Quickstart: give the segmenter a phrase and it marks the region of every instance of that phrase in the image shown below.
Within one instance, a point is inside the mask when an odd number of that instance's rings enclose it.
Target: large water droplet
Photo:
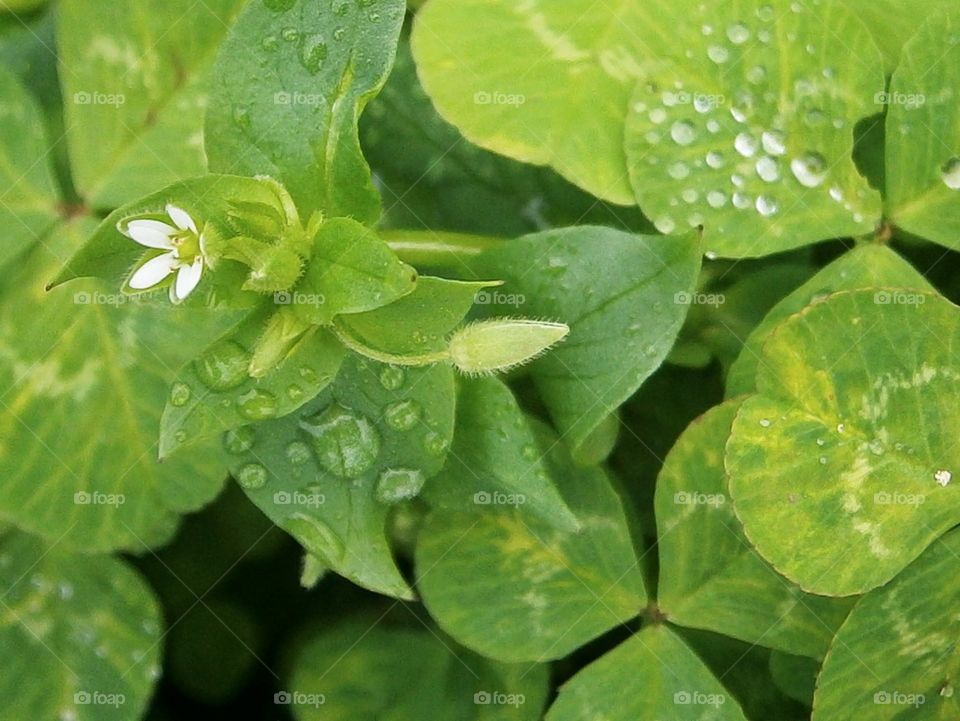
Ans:
[[[427,453],[433,456],[438,457],[442,455],[447,449],[448,445],[447,439],[440,434],[435,432],[429,432],[424,438],[424,448]]]
[[[727,203],[727,197],[725,193],[721,191],[714,190],[707,193],[707,202],[710,207],[715,208],[721,208]]]
[[[774,130],[764,132],[761,139],[763,148],[765,152],[772,156],[780,156],[786,153],[786,148],[784,133]]]
[[[312,74],[318,73],[328,55],[328,49],[325,40],[321,35],[314,34],[304,37],[302,43],[300,57],[302,65]]]
[[[723,156],[720,152],[712,151],[706,155],[705,161],[708,167],[715,169],[721,169],[725,164]]]
[[[265,467],[258,463],[250,463],[243,466],[239,471],[237,475],[237,481],[244,489],[257,489],[261,488],[266,484],[267,478],[267,471]]]
[[[671,129],[671,138],[678,144],[684,146],[691,144],[696,139],[696,132],[693,124],[684,120],[674,123]]]
[[[397,469],[388,469],[382,472],[378,479],[375,492],[378,500],[383,503],[394,504],[413,498],[419,494],[426,480],[424,475],[420,470],[399,468]]]
[[[282,524],[284,528],[298,539],[309,552],[319,557],[326,565],[335,566],[339,564],[343,557],[345,547],[342,540],[328,525],[317,519],[302,512],[297,512],[290,515]]]
[[[750,38],[750,31],[743,23],[736,23],[727,27],[727,38],[733,43],[737,45],[743,44],[745,42]]]
[[[379,379],[382,386],[387,390],[394,391],[398,390],[403,386],[405,379],[405,372],[400,366],[386,366],[379,372]]]
[[[249,420],[267,420],[276,416],[278,408],[277,400],[274,395],[264,390],[255,388],[239,396],[236,402],[237,412],[243,417]]]
[[[688,165],[682,161],[678,161],[671,164],[668,168],[668,173],[670,177],[676,180],[682,180],[686,178],[690,175],[690,170]]]
[[[734,146],[737,152],[742,156],[748,158],[756,154],[758,148],[758,144],[755,137],[748,133],[744,132],[737,135],[734,142]]]
[[[308,462],[311,457],[309,446],[305,443],[301,441],[294,441],[287,445],[285,452],[287,459],[292,463],[296,465],[302,465]]]
[[[242,426],[238,428],[229,430],[224,433],[223,440],[223,445],[228,452],[235,455],[243,454],[251,449],[255,442],[255,430],[250,426]]]
[[[822,184],[826,177],[827,173],[827,162],[823,157],[817,153],[807,153],[792,160],[791,165],[791,170],[798,181],[804,186],[809,188],[813,188]]]
[[[242,383],[248,378],[249,354],[236,342],[227,340],[216,344],[201,357],[194,362],[194,369],[202,383],[214,390],[223,391],[236,387]]]
[[[941,168],[941,176],[944,183],[952,190],[960,190],[960,158],[954,157],[947,161]]]
[[[185,405],[190,399],[192,394],[190,388],[185,384],[181,382],[175,382],[170,389],[169,401],[172,406],[181,407]]]
[[[772,158],[768,156],[763,156],[756,162],[756,170],[759,177],[766,182],[772,183],[778,180],[780,176],[778,163]]]
[[[387,424],[392,428],[399,431],[406,431],[412,429],[420,420],[422,413],[422,409],[419,403],[413,400],[403,400],[389,405],[384,411],[384,418]]]
[[[298,29],[294,27],[286,27],[281,32],[281,36],[285,41],[290,42],[295,42],[300,39],[300,33]]]
[[[712,45],[708,47],[707,54],[710,60],[718,64],[722,64],[728,61],[730,53],[726,47],[719,45]]]
[[[343,407],[335,404],[324,411],[301,421],[300,426],[311,437],[313,448],[321,465],[332,474],[341,478],[357,478],[375,463],[380,451],[381,440],[378,432],[370,420]]]
[[[779,209],[777,201],[769,196],[761,195],[756,199],[756,209],[763,217],[769,217],[777,213]]]

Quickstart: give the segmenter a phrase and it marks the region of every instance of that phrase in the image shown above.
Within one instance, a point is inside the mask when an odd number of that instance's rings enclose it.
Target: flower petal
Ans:
[[[203,262],[201,258],[197,258],[192,264],[181,266],[178,272],[175,284],[175,290],[176,302],[183,300],[196,288],[202,276]]]
[[[129,288],[140,290],[150,288],[161,282],[173,271],[176,260],[173,253],[165,253],[149,260],[143,264],[133,273],[128,282]]]
[[[170,218],[180,230],[189,230],[195,234],[199,234],[197,228],[191,216],[184,210],[172,204],[167,204],[166,210]]]
[[[129,222],[123,232],[136,242],[146,247],[169,250],[173,248],[170,236],[177,232],[176,228],[160,221],[148,219],[137,219]]]

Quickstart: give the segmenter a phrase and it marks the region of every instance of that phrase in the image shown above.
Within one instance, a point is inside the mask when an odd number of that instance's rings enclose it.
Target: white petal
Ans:
[[[168,250],[174,248],[169,237],[177,232],[176,228],[160,221],[145,219],[140,219],[128,222],[125,233],[136,242],[147,247]]]
[[[138,268],[129,279],[128,284],[132,289],[147,289],[161,282],[172,272],[176,260],[173,253],[165,253],[149,260]]]
[[[203,262],[201,258],[197,258],[191,265],[181,266],[178,272],[175,284],[175,293],[177,301],[185,299],[197,286],[201,278],[203,267]]]
[[[197,228],[192,218],[187,212],[180,208],[171,204],[167,204],[166,209],[169,216],[180,230],[189,230],[196,234],[198,233]]]

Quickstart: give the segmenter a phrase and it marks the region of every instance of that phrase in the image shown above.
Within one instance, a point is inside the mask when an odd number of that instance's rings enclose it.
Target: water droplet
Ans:
[[[827,174],[827,163],[823,156],[816,153],[808,153],[796,158],[791,161],[791,169],[794,175],[800,184],[809,188],[813,188],[822,184]]]
[[[424,450],[430,455],[437,457],[441,456],[447,449],[448,445],[447,441],[441,434],[434,432],[429,432],[424,439]]]
[[[945,469],[935,471],[934,478],[938,485],[942,487],[946,487],[950,483],[952,479],[952,472]]]
[[[689,165],[682,161],[677,161],[669,166],[668,171],[669,176],[676,180],[682,180],[688,177],[690,173]]]
[[[258,388],[254,388],[239,396],[236,402],[236,407],[238,414],[249,420],[267,420],[276,416],[278,408],[277,399],[273,394]]]
[[[333,37],[335,41],[342,41],[346,35],[346,28],[341,26],[335,29],[333,33]]]
[[[706,124],[707,129],[711,134],[715,134],[719,132],[721,128],[720,123],[714,119],[709,119]]]
[[[412,429],[419,421],[422,414],[422,410],[420,404],[413,400],[403,400],[389,405],[384,411],[384,418],[387,424],[392,428],[399,431],[406,431]]]
[[[952,190],[960,190],[960,158],[954,157],[947,161],[941,168],[941,176],[944,183]]]
[[[62,581],[58,583],[58,595],[63,600],[70,600],[74,594],[74,589],[73,585],[66,581]]]
[[[750,37],[750,31],[743,23],[736,23],[727,27],[727,36],[730,41],[736,45],[744,44]]]
[[[841,189],[837,187],[832,187],[829,191],[830,197],[836,202],[842,202],[844,197]]]
[[[250,357],[246,350],[234,341],[227,340],[216,344],[201,357],[194,362],[194,369],[201,382],[210,388],[217,391],[225,391],[240,385],[249,377],[248,372]]]
[[[332,474],[341,478],[356,478],[371,467],[379,456],[381,440],[378,432],[370,420],[339,405],[335,404],[324,411],[301,421],[300,426],[311,437],[313,449],[321,465]]]
[[[755,206],[759,214],[765,217],[769,217],[777,213],[779,209],[779,206],[776,200],[769,196],[761,195],[756,200]]]
[[[400,469],[386,469],[379,476],[375,490],[377,501],[388,504],[394,504],[413,498],[419,494],[425,482],[426,478],[420,470]]]
[[[243,466],[239,471],[237,475],[237,481],[244,489],[257,489],[261,488],[266,484],[267,478],[267,471],[265,467],[258,463],[250,463]]]
[[[286,392],[288,398],[292,401],[297,402],[303,399],[305,395],[304,391],[298,384],[292,384],[287,387]]]
[[[285,453],[288,460],[295,465],[302,465],[308,462],[311,456],[310,450],[308,445],[301,441],[294,441],[287,445]]]
[[[318,73],[328,55],[328,49],[324,37],[320,35],[314,34],[304,37],[302,43],[300,57],[301,63],[305,69],[312,74]]]
[[[539,459],[540,455],[538,449],[533,445],[528,444],[523,447],[521,451],[521,454],[524,459],[528,461],[535,461]]]
[[[766,428],[766,427],[770,427],[771,423],[772,422],[768,419],[764,418],[759,421],[759,425]]]
[[[676,224],[674,220],[668,216],[663,216],[655,221],[654,224],[658,231],[663,234],[670,234],[675,230]]]
[[[286,27],[281,32],[281,36],[285,41],[290,42],[296,42],[300,37],[300,32],[296,28],[292,27]]]
[[[277,49],[279,45],[279,39],[274,35],[268,35],[263,38],[261,42],[261,47],[265,50],[271,52]]]
[[[190,399],[192,394],[190,388],[185,384],[181,382],[175,382],[171,388],[169,399],[170,404],[175,407],[183,407]]]
[[[726,204],[727,198],[726,194],[723,192],[714,190],[707,193],[707,203],[713,208],[721,208]]]
[[[742,210],[751,207],[752,203],[748,195],[740,191],[733,193],[732,202],[735,208]]]
[[[687,120],[675,122],[671,129],[671,138],[678,144],[684,146],[688,145],[694,141],[696,137],[696,132],[692,123]]]
[[[763,148],[765,152],[772,156],[782,156],[786,151],[785,138],[783,133],[779,131],[774,130],[764,132],[761,139]]]
[[[749,69],[746,73],[746,78],[751,84],[758,85],[762,83],[766,78],[767,72],[765,67],[757,65]]]
[[[774,159],[768,156],[763,156],[756,162],[756,170],[759,177],[766,182],[775,182],[780,178],[779,165]]]
[[[828,461],[828,459],[824,456],[820,456],[819,459],[819,463],[822,465],[826,465]]]
[[[737,152],[742,156],[748,158],[753,156],[757,152],[758,146],[756,138],[748,133],[744,132],[737,135],[735,139],[734,146]]]
[[[708,166],[713,169],[721,169],[725,164],[723,156],[720,152],[712,151],[706,155],[705,161]]]
[[[843,423],[839,423],[836,428],[838,433],[843,433],[845,430],[845,424]]]
[[[226,450],[231,454],[238,455],[247,452],[253,447],[255,440],[255,430],[250,426],[242,426],[238,428],[229,430],[224,433],[223,440],[223,444]]]
[[[688,204],[692,204],[696,202],[699,198],[699,192],[692,188],[688,188],[683,191],[681,195],[683,201]]]
[[[772,6],[768,5],[764,5],[759,7],[756,12],[757,17],[766,22],[771,21],[775,16],[775,12]]]
[[[282,524],[285,529],[297,538],[310,553],[317,556],[328,566],[337,566],[342,559],[345,549],[343,542],[340,538],[328,525],[317,519],[302,512],[297,512],[290,515]]]
[[[650,111],[649,116],[650,121],[657,125],[661,124],[667,119],[667,114],[665,110],[661,108],[657,108]]]
[[[708,47],[707,54],[710,60],[718,64],[722,64],[728,61],[730,53],[726,47],[719,45],[712,45]]]
[[[233,112],[233,120],[236,125],[242,129],[246,129],[250,127],[251,121],[249,109],[245,106],[239,105],[234,107]]]
[[[394,391],[398,390],[403,386],[405,379],[405,372],[400,366],[388,366],[383,368],[379,374],[379,379],[382,386],[387,390]]]

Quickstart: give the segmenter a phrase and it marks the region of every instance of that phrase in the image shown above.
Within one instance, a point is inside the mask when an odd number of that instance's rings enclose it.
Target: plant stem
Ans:
[[[495,237],[447,232],[438,232],[427,230],[391,230],[382,230],[380,235],[404,262],[420,267],[450,267],[463,264],[467,260],[503,243],[504,239]]]

